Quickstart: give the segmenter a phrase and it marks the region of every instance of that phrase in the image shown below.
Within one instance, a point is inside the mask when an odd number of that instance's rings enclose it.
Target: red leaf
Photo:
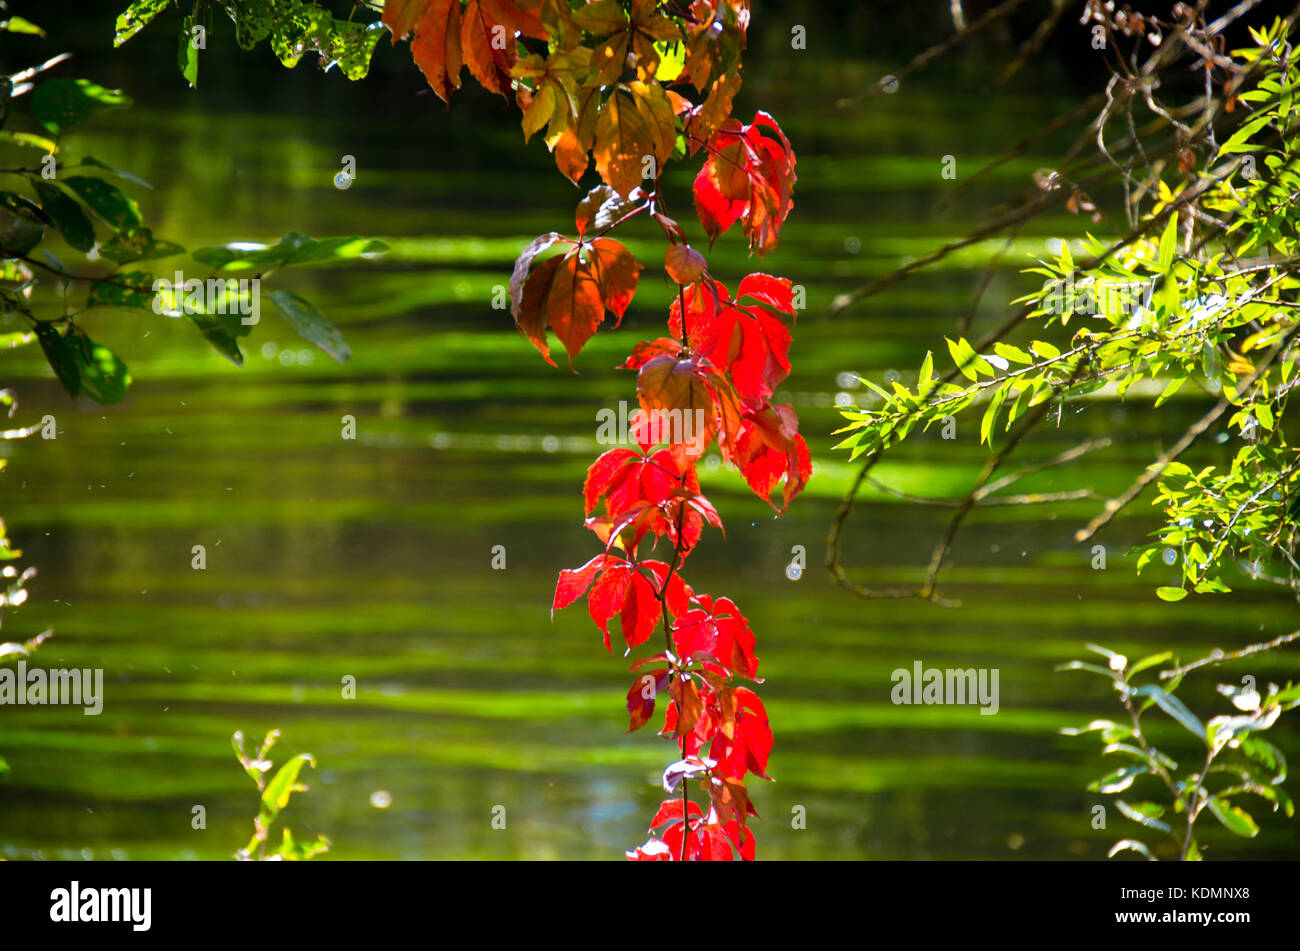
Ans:
[[[756,694],[746,688],[736,686],[734,693],[736,706],[734,731],[731,737],[720,731],[715,735],[710,752],[711,757],[717,761],[715,775],[742,780],[746,772],[752,772],[765,780],[767,763],[773,740],[765,709]]]
[[[615,448],[604,453],[589,467],[587,477],[584,483],[585,514],[589,516],[601,499],[627,480],[627,467],[636,460],[643,459],[638,453],[629,448]]]
[[[735,118],[724,121],[708,142],[709,156],[695,180],[694,197],[698,216],[712,242],[740,219],[752,250],[763,256],[777,246],[781,227],[791,208],[796,159],[787,139],[770,115],[760,111],[748,127]],[[772,136],[764,135],[763,130],[773,132]]]
[[[731,842],[723,828],[717,825],[705,825],[700,828],[697,833],[699,844],[697,859],[703,861],[734,861]]]
[[[732,300],[726,287],[718,282],[691,285],[670,307],[669,330],[680,336],[683,328],[683,308],[689,343],[698,353],[727,374],[741,399],[752,409],[764,404],[790,372],[789,352],[791,344],[791,332],[782,319],[771,313],[768,306],[792,316],[794,312],[791,285],[788,280],[755,273],[742,280],[737,300],[748,297],[758,304],[743,305]]]
[[[710,655],[725,668],[726,673],[734,673],[753,680],[757,676],[758,660],[754,653],[756,641],[747,621],[733,602],[725,598],[719,598],[715,603],[708,595],[700,594],[694,599],[701,607],[679,616],[672,633],[675,651],[684,663],[701,655]]]
[[[675,353],[670,350],[646,360],[640,367],[637,384],[638,399],[643,411],[658,423],[660,434],[666,429],[671,438],[659,440],[667,443],[679,465],[684,467],[703,454],[709,441],[715,439],[721,444],[728,444],[740,430],[740,408],[730,384],[720,376],[707,359],[679,350]],[[633,360],[640,357],[634,350]]]
[[[626,857],[633,861],[673,861],[673,856],[668,846],[662,841],[652,837],[646,843],[634,850],[625,852]]]
[[[743,819],[739,822],[734,818],[724,824],[724,830],[727,836],[735,846],[743,861],[755,861],[756,843],[754,834],[748,827],[743,825]],[[752,810],[750,814],[756,815]]]
[[[662,450],[645,456],[631,449],[620,447],[606,452],[590,467],[584,484],[585,514],[590,514],[603,497],[608,515],[617,516],[628,511],[639,502],[649,502],[657,506],[668,500],[675,489],[682,485],[698,493],[698,476],[690,466],[684,472],[670,452]]]
[[[698,722],[703,712],[703,703],[696,680],[689,675],[674,677],[669,686],[669,691],[677,710],[676,732],[679,737],[692,731]],[[666,772],[664,782],[667,787],[670,774]],[[690,770],[684,770],[681,775],[691,775]]]
[[[508,0],[470,0],[463,13],[459,0],[393,0],[385,5],[383,20],[398,41],[414,30],[411,46],[412,56],[436,94],[446,103],[453,89],[459,88],[461,65],[468,65],[474,76],[489,90],[507,96],[511,86],[510,72],[516,60],[516,32],[544,40],[547,34],[535,9],[537,2],[526,2],[522,5]]]
[[[461,9],[459,0],[431,0],[425,6],[422,14],[414,25],[415,33],[411,43],[412,57],[436,95],[447,104],[452,91],[462,85],[459,76],[463,65],[461,45]],[[393,30],[395,38],[405,37],[406,29],[400,28],[410,20],[403,17],[403,24],[394,25],[390,17],[390,5],[385,5],[384,20]],[[408,10],[417,4],[407,3]]]
[[[597,573],[609,563],[619,561],[601,553],[580,568],[562,570],[559,574],[552,610],[552,619],[554,611],[567,607],[584,594],[591,585]]]
[[[685,815],[693,818],[702,816],[702,811],[698,805],[687,799],[688,807],[684,810],[682,798],[664,799],[648,827],[654,829],[668,823],[682,823]]]
[[[812,474],[811,458],[804,440],[797,432],[798,420],[793,408],[786,403],[753,412],[747,412],[734,445],[732,460],[739,468],[753,491],[771,504],[770,497],[776,486],[784,479],[782,514],[797,494],[805,487]]]
[[[648,580],[639,567],[615,556],[600,555],[578,569],[561,571],[552,610],[568,606],[587,590],[589,615],[602,631],[606,648],[612,652],[608,623],[615,615],[619,615],[623,635],[629,650],[648,640],[661,616],[657,587]],[[651,577],[658,577],[652,568]]]
[[[631,369],[639,369],[653,358],[666,354],[675,356],[683,351],[682,345],[676,340],[666,337],[662,337],[652,341],[642,341],[635,345],[632,352],[620,368]]]
[[[711,776],[706,782],[713,806],[713,810],[719,822],[728,827],[734,824],[743,825],[747,824],[748,817],[758,815],[749,798],[747,788],[738,780]]]
[[[655,577],[658,589],[663,593],[666,579],[667,589],[664,597],[669,613],[674,617],[679,617],[687,613],[692,592],[679,573],[675,570],[670,574],[670,565],[660,561],[648,560],[640,562],[639,567],[650,570]]]
[[[627,732],[633,732],[646,724],[653,714],[657,695],[667,686],[670,673],[667,669],[656,669],[637,675],[627,695],[627,707],[630,717],[630,726]]]

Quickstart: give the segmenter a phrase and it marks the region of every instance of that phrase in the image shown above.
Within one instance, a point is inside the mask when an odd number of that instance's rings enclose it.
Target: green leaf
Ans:
[[[339,330],[308,301],[287,291],[277,290],[269,295],[281,316],[288,322],[299,336],[315,345],[340,363],[345,362],[352,353]]]
[[[269,827],[289,801],[297,783],[298,777],[304,765],[316,766],[316,762],[311,753],[302,753],[294,757],[281,766],[264,790],[259,811],[259,818],[264,828]]]
[[[0,30],[7,32],[34,35],[44,38],[46,34],[42,28],[24,18],[15,16],[0,22]]]
[[[1095,673],[1109,679],[1114,679],[1114,671],[1092,664],[1076,660],[1071,661],[1057,666],[1053,669],[1058,672],[1072,670],[1082,670]]]
[[[35,326],[35,333],[48,362],[58,379],[70,396],[75,397],[80,389],[80,375],[75,357],[67,340],[61,336],[52,323],[40,322]]]
[[[980,437],[981,443],[986,443],[991,446],[991,434],[999,413],[1009,393],[1009,383],[1003,383],[992,396],[981,420]]]
[[[1107,853],[1107,858],[1111,858],[1123,851],[1134,851],[1143,855],[1150,861],[1156,861],[1154,856],[1146,845],[1139,840],[1129,839],[1124,839],[1115,843]]]
[[[1115,799],[1115,805],[1119,811],[1128,818],[1145,826],[1168,834],[1172,832],[1172,827],[1157,818],[1163,813],[1163,807],[1153,803],[1139,803],[1133,806],[1121,799]]]
[[[80,205],[58,186],[47,181],[34,181],[33,185],[44,211],[59,229],[70,247],[83,253],[89,252],[95,244],[95,235],[92,223],[82,210]]]
[[[125,364],[107,347],[94,341],[79,328],[69,334],[67,341],[76,362],[80,380],[80,391],[101,404],[116,403],[124,397],[131,381],[131,377]]]
[[[973,381],[979,380],[976,368],[979,358],[969,343],[963,337],[956,341],[945,338],[955,365],[962,375]]]
[[[207,341],[220,353],[228,358],[237,366],[242,367],[244,363],[244,357],[235,337],[242,335],[233,330],[232,324],[237,327],[243,325],[238,317],[192,313],[187,310],[185,315],[199,330]],[[242,329],[247,333],[247,326]]]
[[[1168,272],[1172,264],[1177,243],[1177,236],[1178,214],[1170,214],[1169,218],[1160,241],[1158,255],[1158,264],[1159,272],[1163,274]]]
[[[1159,598],[1168,602],[1176,602],[1181,600],[1187,596],[1188,592],[1184,588],[1168,586],[1163,586],[1156,589],[1156,593]]]
[[[1247,733],[1240,738],[1239,747],[1243,754],[1264,766],[1275,774],[1270,781],[1273,785],[1285,780],[1287,773],[1287,762],[1284,754],[1280,749],[1268,741],[1256,735]]]
[[[124,264],[136,261],[163,258],[185,253],[185,248],[169,241],[155,239],[149,228],[142,226],[129,226],[122,229],[109,241],[101,247],[100,252],[102,256],[119,264]]]
[[[1044,341],[1035,340],[1030,343],[1030,350],[1039,357],[1045,359],[1055,359],[1061,356],[1061,351],[1056,346]]]
[[[264,272],[268,268],[318,262],[328,260],[342,260],[373,256],[387,252],[388,246],[381,241],[354,236],[313,239],[301,233],[290,232],[275,245],[240,242],[200,248],[191,255],[197,261],[215,268],[227,268],[231,270],[257,269]]]
[[[1241,808],[1232,804],[1226,799],[1219,797],[1210,797],[1207,803],[1208,808],[1219,822],[1236,835],[1252,839],[1259,831],[1259,827],[1253,818]]]
[[[98,168],[115,176],[152,191],[153,187],[150,183],[129,171],[116,168],[106,164],[91,156],[87,156],[82,159],[81,165]]]
[[[132,99],[119,90],[111,90],[84,79],[54,78],[40,83],[33,94],[31,104],[34,115],[47,129],[56,135],[60,135],[70,127],[85,118],[100,111],[131,106]]]
[[[119,47],[129,40],[153,20],[167,5],[170,0],[134,0],[126,11],[118,15],[115,26],[114,48]]]
[[[113,185],[100,179],[80,176],[74,176],[65,180],[65,184],[70,188],[98,215],[117,230],[140,226],[143,221],[137,204]]]
[[[1158,686],[1146,685],[1135,689],[1133,694],[1149,698],[1167,714],[1196,736],[1203,742],[1207,742],[1205,727],[1193,713],[1177,698]]]
[[[1130,787],[1138,776],[1149,773],[1150,769],[1146,766],[1131,765],[1123,767],[1109,774],[1090,784],[1089,790],[1109,794],[1118,793]]]
[[[187,15],[182,22],[182,26],[178,39],[178,47],[177,54],[179,70],[191,88],[195,88],[197,84],[198,64],[198,50],[194,42],[192,33],[195,23],[193,15]]]
[[[283,831],[282,843],[280,847],[274,854],[288,861],[302,861],[309,860],[318,854],[328,852],[331,844],[328,838],[322,835],[318,835],[317,840],[310,842],[298,843],[293,838],[290,830],[286,827]]]
[[[43,211],[33,202],[12,192],[0,192],[0,249],[21,255],[25,255],[39,244],[50,221]]]
[[[1136,662],[1129,668],[1126,679],[1131,680],[1133,676],[1145,670],[1163,663],[1172,658],[1172,651],[1166,651],[1161,653],[1150,655],[1141,659]]]
[[[1237,129],[1228,140],[1224,142],[1219,151],[1219,156],[1245,151],[1255,147],[1248,140],[1268,122],[1274,118],[1274,110],[1268,109],[1254,116]]]
[[[154,296],[152,288],[154,280],[152,275],[144,272],[135,271],[115,273],[111,279],[114,283],[107,280],[96,281],[88,291],[87,308],[111,306],[143,309],[152,311]]]

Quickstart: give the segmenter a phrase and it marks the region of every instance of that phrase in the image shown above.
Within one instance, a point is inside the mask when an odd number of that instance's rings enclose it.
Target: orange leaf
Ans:
[[[532,261],[552,244],[565,240],[552,233],[538,238],[528,246],[517,260],[511,282],[512,312],[519,330],[552,365],[546,335],[547,326],[554,332],[566,349],[570,363],[604,319],[607,311],[614,314],[617,327],[634,293],[642,267],[620,242],[607,238],[597,238],[589,242],[574,242],[566,254],[550,258],[532,269]]]
[[[537,2],[529,3],[527,10],[511,0],[469,0],[461,16],[460,46],[467,66],[478,81],[488,90],[506,96],[511,88],[511,73],[516,61],[516,33],[546,39],[546,32],[536,11]]]
[[[597,115],[593,147],[597,170],[604,181],[624,196],[629,195],[646,177],[657,178],[658,170],[672,155],[676,138],[676,122],[670,102],[658,83],[634,82],[616,87]]]
[[[689,285],[699,280],[707,266],[706,258],[687,244],[670,244],[665,253],[665,269],[671,279],[679,285]]]

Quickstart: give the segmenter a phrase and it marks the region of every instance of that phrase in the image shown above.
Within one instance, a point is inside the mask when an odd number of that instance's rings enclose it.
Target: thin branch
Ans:
[[[1186,450],[1216,422],[1234,404],[1225,396],[1209,411],[1189,427],[1170,449],[1160,455],[1126,491],[1107,502],[1103,510],[1086,525],[1075,533],[1074,540],[1078,544],[1089,540],[1164,472],[1168,465]],[[1244,384],[1236,388],[1238,393],[1245,393],[1265,374],[1277,357],[1283,353],[1300,328],[1299,322],[1285,336]]]
[[[1225,652],[1217,648],[1208,655],[1188,664],[1159,672],[1160,679],[1172,679],[1183,676],[1193,670],[1206,666],[1230,662],[1255,654],[1273,650],[1293,641],[1300,639],[1300,629],[1283,635],[1266,642],[1253,644],[1232,652]]]
[[[1002,3],[986,12],[973,22],[957,33],[916,56],[908,65],[898,72],[885,77],[858,96],[842,98],[837,103],[837,108],[847,108],[882,91],[889,79],[899,80],[923,68],[935,59],[957,46],[976,33],[1012,12],[1021,4],[1024,0],[1005,0]]]

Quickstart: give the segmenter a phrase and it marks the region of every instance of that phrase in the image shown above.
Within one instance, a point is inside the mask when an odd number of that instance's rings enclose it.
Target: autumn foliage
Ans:
[[[770,402],[787,374],[797,305],[790,280],[751,273],[732,290],[711,276],[705,255],[688,244],[684,228],[668,214],[659,179],[670,160],[701,160],[693,188],[694,209],[710,245],[737,224],[758,256],[773,252],[792,204],[796,158],[777,121],[760,110],[749,124],[731,116],[750,14],[748,0],[596,0],[467,0],[387,0],[383,18],[396,40],[410,37],[411,56],[444,102],[460,85],[464,67],[486,89],[516,101],[525,138],[541,134],[561,173],[578,185],[592,166],[601,180],[577,206],[572,237],[553,231],[534,239],[519,256],[510,281],[511,310],[519,331],[553,366],[549,338],[559,339],[570,364],[603,323],[618,326],[636,292],[644,266],[609,232],[638,215],[654,219],[665,238],[664,273],[679,289],[666,321],[668,335],[636,344],[622,367],[635,372],[640,408],[704,420],[703,430],[687,440],[674,433],[634,431],[638,446],[609,449],[590,466],[583,490],[585,522],[602,547],[586,565],[559,573],[553,611],[583,599],[610,652],[617,639],[629,654],[663,630],[663,648],[634,662],[627,702],[630,731],[646,726],[662,704],[662,734],[675,740],[680,756],[663,773],[666,798],[649,824],[649,841],[626,854],[636,860],[753,859],[755,851],[747,777],[765,778],[773,738],[763,703],[742,681],[759,684],[755,635],[732,600],[696,591],[682,578],[683,565],[707,531],[724,529],[719,513],[701,491],[695,465],[711,444],[780,513],[804,487],[812,472],[793,407]],[[698,781],[708,807],[689,799],[688,784]]]

